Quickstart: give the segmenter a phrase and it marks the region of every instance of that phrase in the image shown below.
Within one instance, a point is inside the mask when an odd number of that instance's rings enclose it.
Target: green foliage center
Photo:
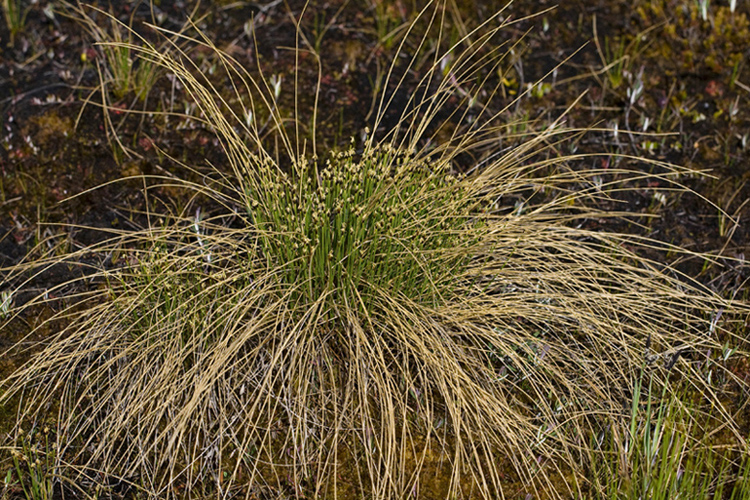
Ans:
[[[466,182],[452,175],[446,165],[435,164],[390,147],[380,146],[358,155],[353,149],[333,154],[321,166],[317,159],[296,161],[289,174],[278,169],[267,171],[271,180],[259,180],[256,189],[247,191],[248,214],[260,237],[262,255],[270,267],[281,269],[281,280],[293,286],[309,300],[316,300],[323,295],[365,306],[377,291],[395,292],[416,301],[434,302],[448,290],[452,272],[466,260],[458,249],[463,246],[465,229],[471,222],[470,197]]]

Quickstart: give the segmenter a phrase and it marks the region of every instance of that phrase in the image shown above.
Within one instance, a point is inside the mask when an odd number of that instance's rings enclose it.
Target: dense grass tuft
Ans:
[[[322,296],[330,295],[331,304],[346,302],[357,309],[360,303],[366,310],[378,301],[379,290],[394,289],[397,284],[401,294],[421,303],[434,303],[450,290],[454,271],[466,262],[466,256],[459,249],[477,238],[477,225],[482,223],[472,211],[473,200],[468,186],[452,175],[445,164],[434,164],[387,146],[369,147],[359,156],[353,147],[347,151],[332,154],[322,166],[304,159],[294,164],[290,175],[273,165],[260,175],[257,184],[247,188],[246,197],[249,224],[258,230],[261,251],[270,265],[284,265],[282,282],[300,287],[304,302],[313,302]]]
[[[324,498],[480,497],[492,498],[524,492],[564,498],[587,490],[581,463],[594,455],[584,448],[599,420],[627,409],[634,394],[629,381],[647,365],[658,381],[670,374],[690,376],[689,353],[719,346],[715,311],[730,313],[744,308],[714,295],[675,270],[646,259],[636,250],[657,244],[642,238],[584,229],[585,220],[618,216],[587,207],[588,198],[603,198],[647,174],[611,168],[605,171],[571,168],[578,158],[558,155],[557,144],[573,134],[556,123],[508,152],[493,151],[501,130],[491,125],[503,110],[467,97],[483,88],[500,55],[491,44],[499,29],[485,25],[463,37],[451,50],[456,56],[448,76],[437,53],[419,88],[435,89],[417,96],[394,130],[381,131],[346,149],[317,158],[313,129],[310,151],[297,122],[291,128],[281,114],[277,90],[221,52],[215,53],[241,96],[263,108],[275,140],[246,117],[261,115],[255,107],[237,109],[193,67],[188,54],[115,41],[177,78],[224,146],[229,168],[216,172],[210,188],[184,183],[226,210],[213,216],[175,217],[168,223],[121,236],[85,252],[120,252],[123,265],[97,273],[104,286],[86,299],[87,308],[63,311],[73,320],[32,361],[6,381],[3,400],[24,391],[30,415],[40,417],[52,407],[56,412],[58,470],[75,482],[124,478],[147,497],[303,495]],[[463,116],[458,127],[436,146],[425,147],[439,110],[458,95],[462,104],[450,119]],[[676,178],[686,170],[652,161],[653,174],[679,190]],[[466,177],[455,171],[459,154],[477,157],[476,166]],[[424,9],[428,30],[441,28],[440,5]],[[390,108],[383,95],[375,129]],[[216,49],[199,36],[186,42]],[[471,122],[460,111],[473,108]],[[64,258],[76,263],[82,252]]]

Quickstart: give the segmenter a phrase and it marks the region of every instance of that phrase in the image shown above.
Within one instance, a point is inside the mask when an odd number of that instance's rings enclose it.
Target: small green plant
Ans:
[[[393,2],[384,2],[380,0],[369,0],[370,8],[373,13],[373,17],[375,24],[375,29],[379,42],[386,51],[391,49],[397,42],[399,34],[409,29],[408,15],[410,7],[401,0]]]
[[[157,79],[158,75],[154,66],[149,62],[141,59],[135,61],[128,46],[117,45],[122,42],[115,37],[114,44],[102,46],[110,76],[106,80],[111,87],[112,92],[116,99],[121,99],[132,92],[139,101],[144,101]]]
[[[747,450],[730,445],[718,446],[712,443],[712,435],[704,426],[712,417],[697,410],[692,392],[668,390],[668,383],[656,390],[655,377],[651,376],[644,387],[643,376],[634,382],[631,406],[627,420],[610,422],[593,443],[591,449],[602,453],[591,460],[592,487],[596,498],[607,499],[677,498],[727,498],[722,494],[726,490],[731,492],[731,498],[742,498],[746,489],[744,478],[748,477]],[[732,463],[735,456],[742,457],[738,468]]]
[[[2,0],[2,8],[7,27],[10,35],[8,42],[8,46],[13,46],[16,35],[24,29],[26,17],[28,9],[23,7],[24,0]]]
[[[110,88],[115,98],[119,100],[131,93],[140,101],[145,101],[151,89],[159,77],[159,68],[149,61],[138,57],[132,51],[131,46],[133,42],[132,33],[128,32],[129,40],[123,40],[118,23],[112,20],[111,40],[104,36],[99,39],[105,58],[106,64],[103,69],[106,75],[103,81],[106,86]]]
[[[631,83],[635,76],[633,68],[634,63],[643,52],[647,49],[649,44],[641,46],[642,40],[647,39],[647,35],[659,26],[654,26],[633,36],[629,43],[625,37],[613,38],[605,35],[603,47],[599,37],[596,20],[596,15],[593,19],[593,28],[594,42],[603,67],[599,72],[605,74],[610,88],[616,90],[624,83]]]
[[[346,6],[348,2],[343,2],[334,15],[328,21],[327,16],[326,9],[312,9],[312,37],[314,41],[312,44],[316,53],[320,54],[320,50],[323,39],[332,27],[336,25],[339,16]]]
[[[638,37],[628,44],[623,37],[615,40],[607,36],[604,37],[604,46],[602,46],[597,33],[596,16],[594,16],[593,21],[594,39],[603,67],[602,71],[606,74],[611,89],[616,89],[620,87],[625,79],[630,73],[630,69],[632,62],[631,50],[637,50]]]
[[[161,69],[150,61],[139,56],[139,52],[133,49],[133,45],[148,43],[144,38],[139,35],[132,29],[134,10],[128,25],[120,21],[113,16],[92,6],[79,6],[72,8],[71,15],[79,21],[89,33],[96,44],[101,48],[103,59],[101,64],[97,61],[101,84],[118,101],[132,95],[139,101],[145,101],[154,85],[161,74]],[[100,20],[105,19],[104,23]]]
[[[744,500],[750,497],[750,450],[745,449],[739,462],[739,469],[729,497],[732,500]],[[724,491],[720,490],[717,495],[721,495]]]
[[[18,429],[17,447],[11,451],[13,468],[8,470],[4,479],[4,484],[6,489],[20,488],[26,500],[52,500],[56,482],[55,475],[55,462],[56,458],[54,438],[49,427],[45,426],[43,429],[34,428],[26,434],[22,429]]]

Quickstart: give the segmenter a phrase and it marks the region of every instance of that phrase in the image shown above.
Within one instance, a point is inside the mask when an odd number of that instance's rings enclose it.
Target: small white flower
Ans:
[[[280,95],[281,90],[282,76],[280,75],[272,75],[270,79],[271,86],[273,87],[273,92],[275,99],[278,99]]]

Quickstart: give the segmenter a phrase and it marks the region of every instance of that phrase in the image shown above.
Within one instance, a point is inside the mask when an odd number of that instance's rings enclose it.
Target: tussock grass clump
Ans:
[[[131,48],[178,79],[224,145],[230,174],[218,170],[211,186],[185,184],[227,210],[212,217],[174,217],[171,223],[120,236],[86,252],[124,252],[123,266],[98,272],[104,286],[87,298],[89,307],[61,312],[72,320],[32,361],[6,381],[3,399],[24,391],[31,416],[55,408],[60,472],[104,484],[123,477],[147,497],[303,495],[325,498],[475,497],[494,498],[522,491],[565,497],[586,488],[578,463],[593,456],[583,448],[596,418],[616,414],[633,395],[626,381],[648,361],[657,374],[665,370],[649,353],[684,354],[671,373],[691,375],[686,353],[718,345],[712,313],[740,308],[705,290],[672,269],[662,267],[627,248],[656,244],[645,239],[582,229],[583,220],[610,216],[580,202],[623,188],[622,180],[642,178],[640,172],[573,170],[555,148],[569,134],[557,122],[508,152],[492,151],[500,130],[491,124],[504,110],[494,111],[482,75],[498,64],[498,52],[489,44],[499,30],[486,25],[464,36],[454,47],[453,72],[446,76],[437,53],[419,88],[435,89],[417,97],[395,130],[318,159],[312,130],[310,152],[300,131],[282,118],[275,89],[219,51],[215,53],[240,93],[265,109],[276,135],[272,141],[247,116],[260,116],[256,108],[234,109],[175,46],[174,55],[145,43]],[[459,94],[465,109],[474,108],[472,119],[430,150],[423,146],[439,110]],[[473,154],[480,162],[469,176],[453,172],[458,154]],[[675,183],[682,169],[652,162],[661,179]],[[390,106],[383,95],[374,130]],[[473,94],[487,97],[478,112]],[[188,40],[215,49],[207,39]],[[507,208],[505,199],[524,201]],[[442,11],[434,5],[421,15]],[[428,25],[441,27],[438,15]]]

